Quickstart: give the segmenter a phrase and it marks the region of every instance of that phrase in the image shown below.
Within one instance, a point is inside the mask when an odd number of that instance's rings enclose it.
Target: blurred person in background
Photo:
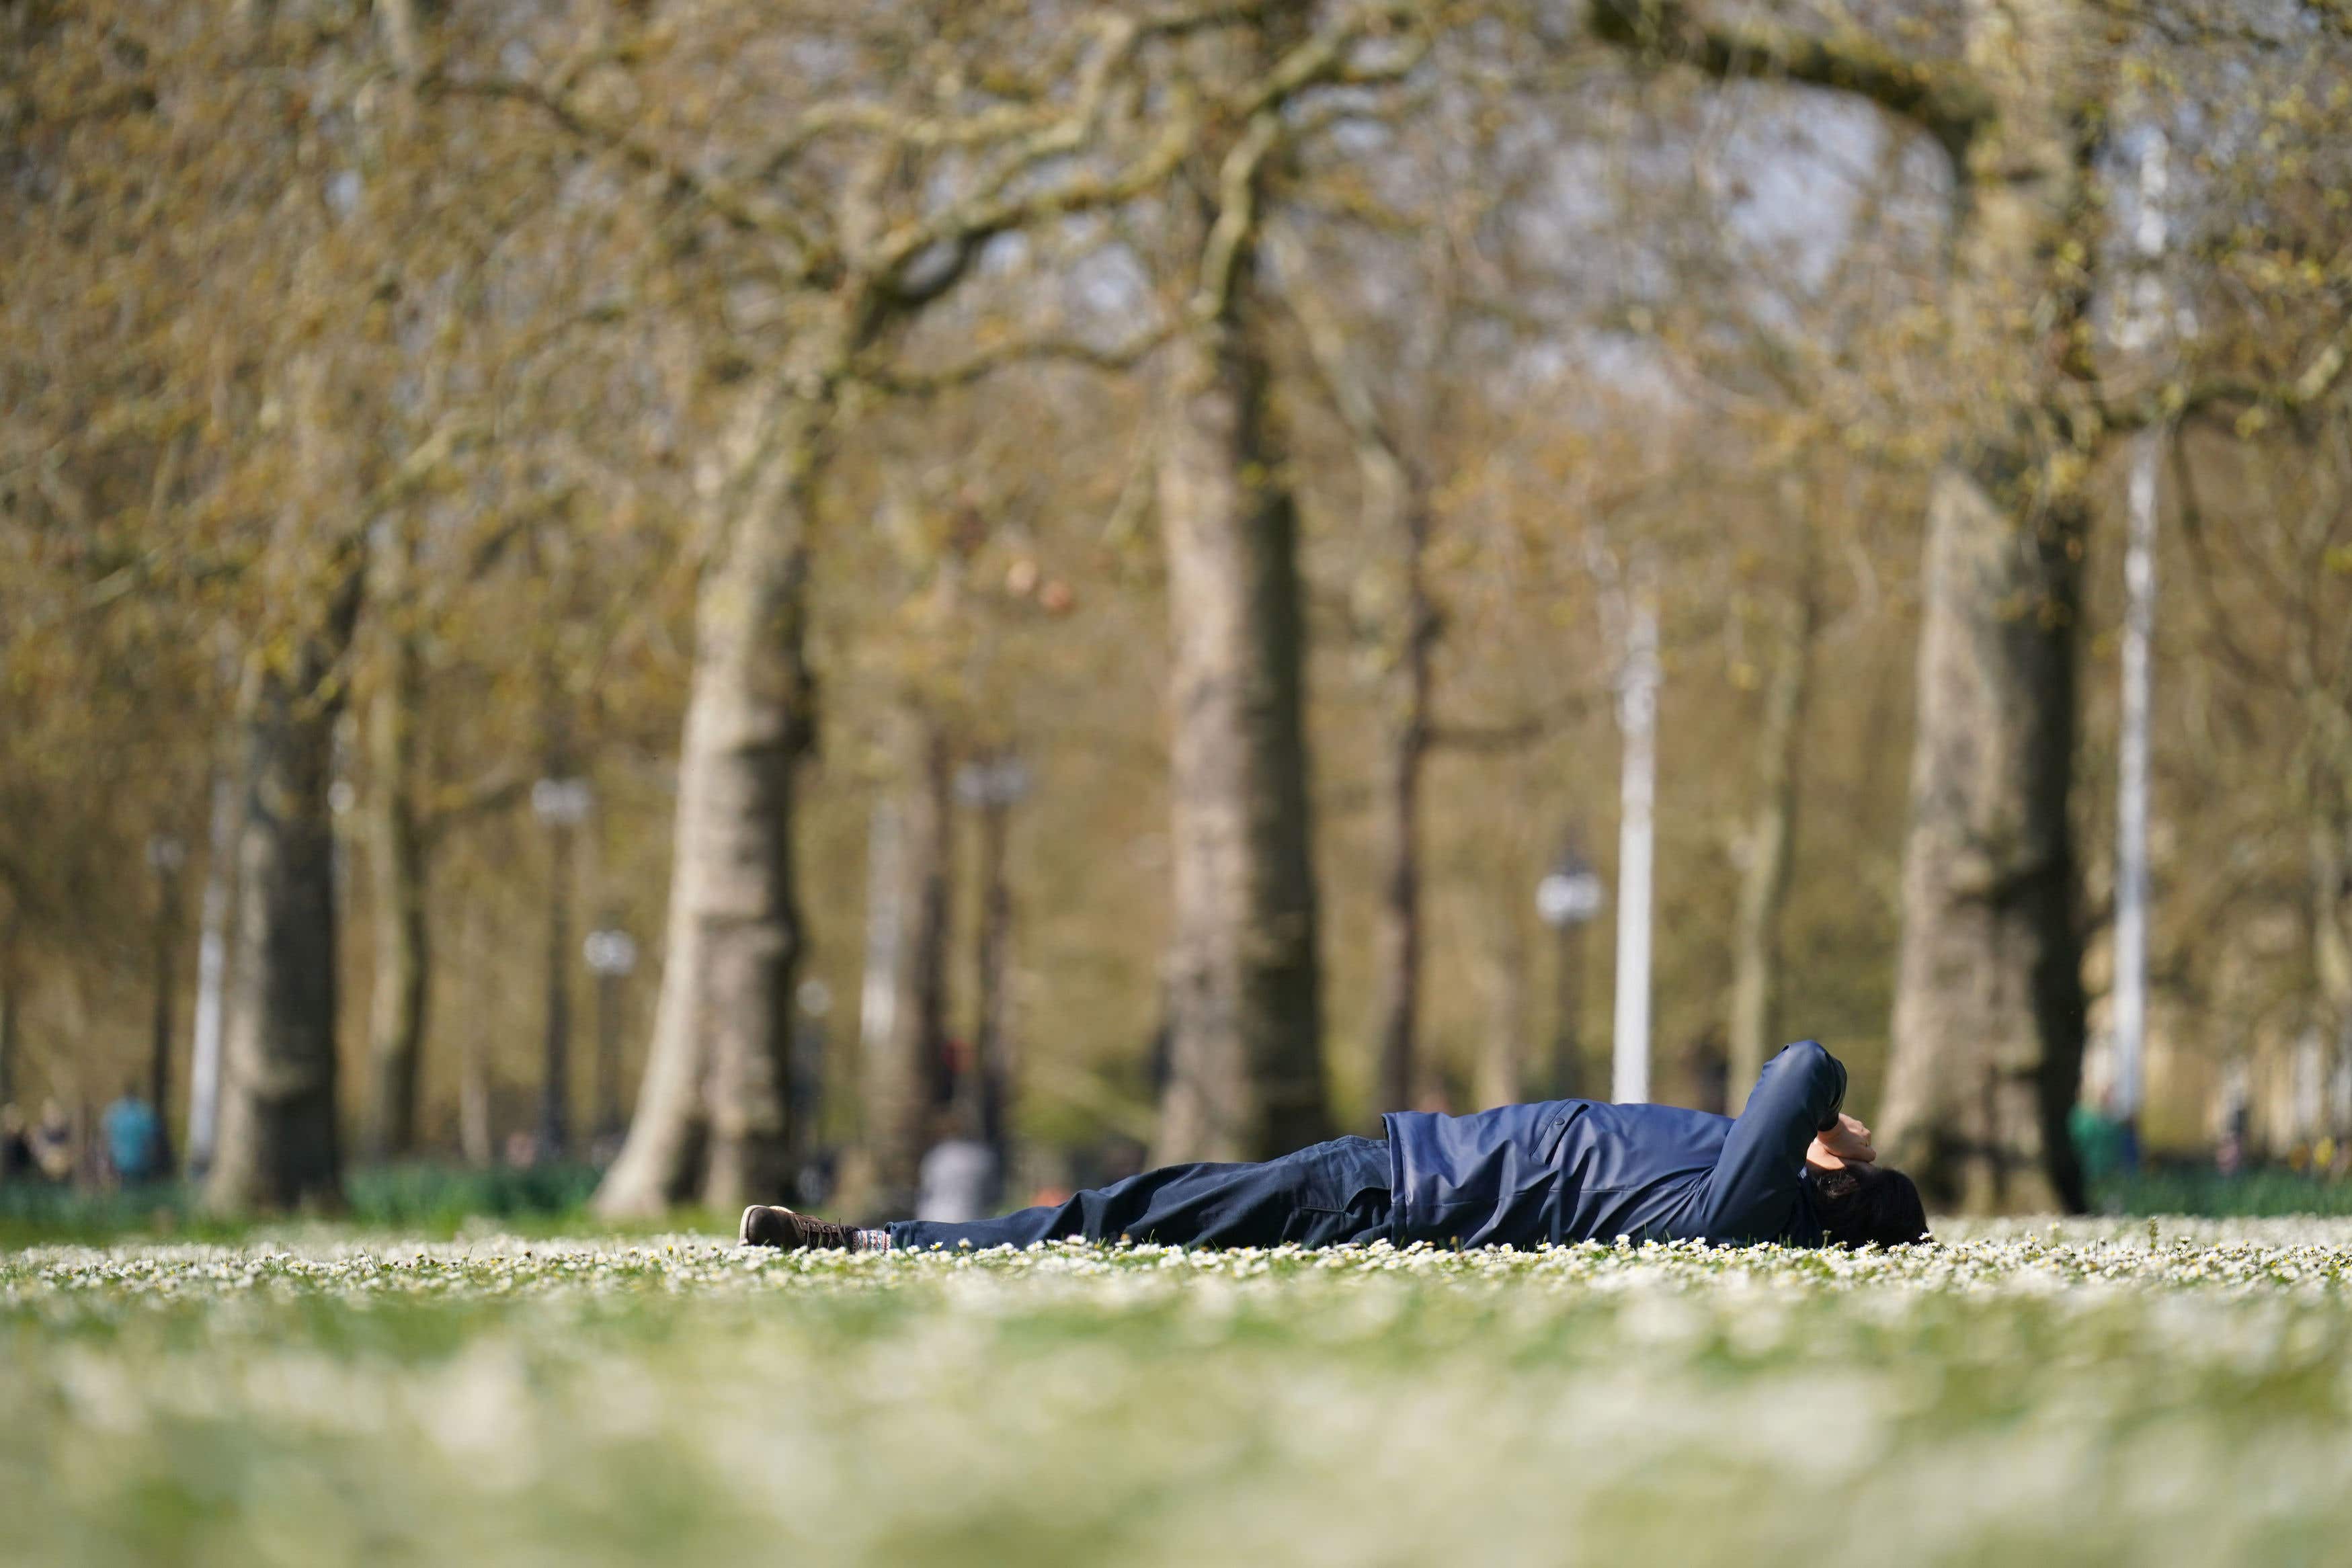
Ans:
[[[919,1220],[960,1224],[986,1218],[1000,1197],[1000,1176],[997,1155],[987,1144],[950,1128],[924,1154],[919,1165],[919,1194],[915,1217]]]
[[[140,1094],[135,1086],[129,1085],[100,1114],[100,1130],[104,1152],[115,1181],[125,1187],[142,1186],[160,1176],[161,1122],[154,1109]]]
[[[61,1184],[71,1180],[75,1166],[75,1142],[72,1125],[60,1103],[54,1096],[45,1099],[38,1121],[30,1136],[31,1154],[38,1175],[48,1182]]]
[[[2097,1104],[2087,1099],[2078,1100],[2069,1114],[2068,1128],[2085,1181],[2093,1183],[2137,1168],[2137,1139],[2128,1122],[2114,1114],[2105,1098]]]
[[[2217,1173],[2227,1178],[2242,1171],[2248,1160],[2251,1125],[2251,1100],[2241,1072],[2231,1074],[2225,1082],[2219,1119],[2220,1126],[2216,1145],[2215,1163]]]
[[[22,1113],[16,1105],[10,1103],[0,1107],[0,1180],[12,1181],[22,1179],[33,1174],[35,1169],[34,1156]]]
[[[1907,1244],[1927,1239],[1918,1190],[1902,1173],[1878,1170],[1868,1128],[1841,1111],[1847,1081],[1844,1066],[1814,1040],[1790,1046],[1766,1065],[1738,1119],[1677,1107],[1565,1100],[1504,1107],[1462,1117],[1418,1111],[1389,1113],[1386,1141],[1344,1136],[1264,1164],[1193,1164],[1166,1167],[996,1219],[951,1223],[916,1219],[859,1228],[758,1204],[744,1210],[738,1232],[743,1245],[862,1250],[1016,1246],[1065,1239],[1223,1247],[1426,1242],[1464,1248],[1622,1239],[1809,1247]]]

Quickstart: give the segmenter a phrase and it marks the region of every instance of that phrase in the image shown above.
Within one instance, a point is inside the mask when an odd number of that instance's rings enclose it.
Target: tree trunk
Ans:
[[[498,1158],[492,1112],[492,1089],[488,1054],[489,1043],[479,1028],[464,1029],[459,1040],[458,1134],[461,1155],[467,1165],[478,1169],[490,1166]],[[468,905],[460,936],[461,951],[479,951],[486,937],[478,907]]]
[[[2126,592],[2119,680],[2116,834],[2109,1023],[2110,1078],[2105,1111],[2136,1134],[2142,1111],[2147,1035],[2150,892],[2148,829],[2156,571],[2158,474],[2164,431],[2152,427],[2137,436],[2131,455],[2125,570]]]
[[[1286,297],[1353,444],[1361,489],[1364,534],[1376,551],[1370,571],[1391,564],[1398,574],[1399,620],[1387,630],[1392,681],[1391,727],[1381,789],[1383,873],[1375,952],[1381,993],[1376,1093],[1381,1109],[1410,1109],[1418,1096],[1418,1027],[1423,954],[1418,801],[1430,737],[1433,656],[1438,624],[1424,573],[1431,519],[1423,486],[1383,419],[1371,389],[1351,361],[1346,331],[1315,290],[1308,255],[1286,229],[1271,228],[1268,246],[1288,286]]]
[[[2074,713],[2074,641],[2081,516],[2074,509],[2021,528],[1970,473],[1949,468],[1937,476],[1930,502],[1909,833],[1903,882],[1904,919],[1884,1142],[1888,1159],[1915,1175],[1932,1206],[1973,1212],[2081,1207],[2081,1182],[2064,1125],[2078,1078],[2084,1020],[2067,810]]]
[[[653,1214],[696,1193],[716,1208],[782,1197],[789,1176],[786,1092],[793,978],[803,944],[793,848],[795,764],[806,742],[811,695],[804,650],[808,502],[822,422],[815,402],[790,396],[754,425],[720,547],[706,570],[697,600],[696,653],[681,750],[667,950],[653,1041],[629,1134],[594,1202],[604,1217]]]
[[[1966,148],[1949,309],[1955,379],[1969,394],[1961,437],[1932,485],[1928,510],[1902,937],[1882,1149],[1917,1177],[1931,1206],[1967,1210],[2079,1208],[2084,1192],[2064,1122],[2078,1088],[2084,1018],[2068,806],[2075,717],[2074,629],[2087,507],[2079,492],[2080,441],[2095,439],[2095,427],[2070,423],[2054,361],[2082,317],[2082,280],[2063,270],[2063,242],[2078,214],[2084,125],[2076,113],[2096,47],[2079,36],[2080,10],[2059,0],[1970,0],[1966,56],[1994,111]]]
[[[15,955],[16,936],[14,918],[0,921],[0,1106],[15,1105],[16,1098],[16,1047],[20,1002]],[[0,1181],[5,1181],[7,1175],[5,1163],[0,1163]]]
[[[906,880],[901,869],[904,852],[902,800],[897,791],[881,791],[873,801],[868,817],[865,944],[858,1013],[860,1140],[841,1184],[852,1201],[861,1205],[872,1198],[876,1175],[869,1163],[882,1141],[878,1130],[887,1118],[875,1100],[877,1064],[891,1057],[897,1038],[897,1012],[903,995]]]
[[[571,1103],[572,964],[574,948],[572,929],[572,900],[576,879],[577,826],[567,821],[551,824],[546,946],[546,993],[538,1143],[541,1159],[562,1160],[571,1149]]]
[[[1172,628],[1171,842],[1175,925],[1171,960],[1171,1071],[1155,1156],[1161,1161],[1266,1158],[1329,1135],[1330,1125],[1321,1070],[1317,894],[1313,878],[1303,711],[1304,638],[1295,508],[1266,428],[1266,366],[1254,334],[1245,276],[1234,287],[1234,307],[1191,328],[1173,344],[1158,474]]]
[[[236,851],[241,886],[219,1130],[205,1197],[209,1208],[230,1212],[339,1203],[341,1166],[337,1106],[337,907],[333,825],[329,803],[334,727],[341,706],[330,674],[348,641],[359,598],[356,574],[340,590],[326,629],[304,641],[292,671],[276,669],[257,656],[249,668],[241,706],[247,748],[244,810]]]
[[[154,934],[152,1011],[151,1019],[148,1096],[156,1119],[152,1169],[158,1176],[169,1171],[173,1164],[168,1113],[174,1018],[177,997],[174,959],[180,935],[180,873],[178,846],[174,842],[170,863],[159,865],[157,882],[158,908]]]
[[[1420,550],[1426,530],[1416,522],[1408,526],[1408,629],[1398,680],[1402,694],[1391,741],[1382,791],[1385,830],[1383,885],[1375,952],[1382,993],[1379,1087],[1383,1109],[1409,1109],[1416,1103],[1419,1073],[1418,1027],[1423,953],[1418,809],[1429,728],[1431,613],[1420,569]]]
[[[2083,1027],[2078,936],[2072,922],[2073,853],[2066,812],[2074,724],[2073,629],[2085,510],[2078,486],[2100,429],[2071,372],[2086,297],[2080,267],[2101,246],[2074,229],[2085,211],[2080,180],[2107,127],[2098,72],[2123,58],[2092,33],[2090,13],[2066,0],[1964,0],[1966,90],[1947,96],[1932,62],[1890,61],[1869,46],[1856,53],[1808,30],[1785,62],[1799,79],[1861,93],[1927,129],[1955,158],[1958,220],[1948,307],[1952,371],[1964,425],[1932,487],[1902,945],[1882,1149],[1916,1170],[1931,1203],[1986,1208],[2079,1204],[2081,1181],[2063,1124],[2078,1085]],[[1603,37],[1653,50],[1667,37],[1671,7],[1604,4],[1591,12]],[[1703,68],[1727,74],[1775,52],[1717,36],[1697,56]]]
[[[1619,669],[1617,710],[1622,744],[1621,773],[1616,964],[1613,1005],[1612,1099],[1619,1103],[1644,1103],[1651,1098],[1652,1060],[1651,1024],[1657,694],[1661,681],[1658,653],[1658,613],[1651,571],[1639,564],[1621,617],[1626,629]]]
[[[373,596],[379,605],[378,680],[365,716],[370,787],[367,831],[370,849],[373,970],[370,999],[370,1097],[365,1149],[372,1159],[394,1159],[413,1153],[423,1043],[429,1003],[431,955],[427,900],[429,869],[418,790],[417,722],[422,705],[421,663],[408,596],[415,548],[413,524],[398,516],[383,525],[373,563]]]
[[[534,813],[547,831],[549,851],[545,915],[543,1030],[536,1145],[540,1160],[563,1159],[572,1146],[572,906],[576,892],[579,830],[587,814],[589,798],[587,781],[578,774],[565,714],[561,675],[553,649],[543,649],[540,685],[544,733],[540,785],[535,786]]]
[[[1817,611],[1812,584],[1803,580],[1783,603],[1765,696],[1759,754],[1758,806],[1741,845],[1740,883],[1734,928],[1734,972],[1727,1099],[1732,1113],[1737,1114],[1777,1040],[1781,919],[1790,880],[1797,803],[1796,766],[1808,694]]]
[[[2319,1015],[2315,1023],[2325,1041],[2330,1086],[2327,1132],[2340,1141],[2352,1134],[2352,1105],[2346,1103],[2352,1075],[2352,832],[2331,814],[2313,825],[2312,837],[2313,911],[2312,915],[2313,963]]]
[[[236,901],[236,859],[242,789],[226,770],[215,772],[212,784],[205,879],[201,901],[197,996],[193,1029],[184,1154],[190,1176],[200,1178],[209,1171],[216,1144],[232,927]]]
[[[865,1070],[865,1190],[861,1206],[894,1217],[913,1213],[919,1163],[929,1139],[930,1118],[944,1098],[953,783],[946,732],[934,716],[910,707],[898,715],[896,741],[900,781],[895,815],[897,841],[890,867],[896,877],[889,913],[898,920],[888,976],[891,993],[887,1026],[877,1033]]]
[[[597,1145],[624,1130],[620,1101],[621,1042],[620,1031],[621,975],[601,970],[595,979],[597,1040],[593,1137]],[[593,1152],[601,1158],[601,1147]]]
[[[1517,1103],[1524,1099],[1529,1012],[1529,964],[1525,928],[1517,912],[1516,881],[1496,899],[1483,900],[1490,933],[1486,946],[1488,1022],[1475,1075],[1475,1094],[1478,1109]]]
[[[1433,653],[1439,626],[1424,571],[1431,518],[1418,476],[1380,430],[1369,390],[1356,382],[1343,400],[1356,404],[1358,465],[1367,489],[1369,538],[1391,542],[1402,580],[1401,625],[1395,628],[1392,710],[1383,786],[1384,870],[1375,951],[1381,989],[1379,1084],[1383,1109],[1410,1109],[1423,1088],[1419,1045],[1419,1018],[1423,956],[1419,800],[1430,741]],[[1327,376],[1352,382],[1340,344],[1323,343]]]
[[[979,815],[981,907],[975,970],[976,987],[973,1090],[965,1118],[976,1134],[996,1151],[1001,1173],[1012,1170],[1010,1125],[1016,1074],[1010,1019],[1012,911],[1008,849],[1011,801],[993,798],[982,803]]]
[[[1586,934],[1597,904],[1582,912],[1559,911],[1557,923],[1549,925],[1552,940],[1553,1021],[1549,1077],[1544,1092],[1549,1098],[1586,1098],[1587,1083],[1581,1030],[1585,998]],[[1562,831],[1559,867],[1565,873],[1593,878],[1597,885],[1597,873],[1586,863],[1581,853],[1582,831],[1580,821],[1571,817]]]

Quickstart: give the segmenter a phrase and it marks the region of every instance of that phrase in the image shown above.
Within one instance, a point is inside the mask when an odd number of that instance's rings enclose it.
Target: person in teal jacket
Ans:
[[[1463,1116],[1397,1111],[1384,1117],[1386,1139],[1339,1138],[1266,1163],[1174,1165],[998,1218],[955,1225],[910,1220],[857,1228],[763,1205],[745,1209],[739,1232],[744,1245],[870,1250],[1013,1245],[1071,1238],[1207,1246],[1325,1245],[1381,1240],[1466,1248],[1617,1239],[1821,1246],[1901,1245],[1928,1239],[1921,1197],[1907,1176],[1878,1168],[1868,1128],[1843,1112],[1846,1070],[1815,1040],[1790,1045],[1767,1064],[1738,1118],[1665,1106],[1564,1100],[1507,1106]]]

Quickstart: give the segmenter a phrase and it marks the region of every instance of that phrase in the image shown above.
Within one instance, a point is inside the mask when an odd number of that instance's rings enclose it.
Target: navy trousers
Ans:
[[[899,1221],[887,1227],[894,1249],[1018,1246],[1061,1239],[1221,1247],[1322,1246],[1381,1239],[1391,1235],[1391,1168],[1387,1143],[1350,1135],[1258,1164],[1190,1164],[1145,1172],[1099,1189],[1081,1191],[1060,1205],[1027,1208],[995,1219],[966,1223]]]

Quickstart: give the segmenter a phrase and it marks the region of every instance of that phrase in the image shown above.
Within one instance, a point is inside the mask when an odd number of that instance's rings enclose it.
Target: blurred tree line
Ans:
[[[519,1127],[577,1152],[634,1106],[597,1200],[608,1214],[776,1197],[818,1150],[844,1147],[854,1207],[904,1208],[922,1148],[949,1131],[1050,1154],[1118,1130],[1162,1159],[1255,1157],[1415,1104],[1604,1092],[1594,1042],[1612,998],[1598,953],[1538,919],[1537,881],[1590,857],[1609,880],[1622,684],[1654,620],[1659,657],[1654,1047],[1660,1098],[1735,1103],[1782,1033],[1818,1033],[1858,1066],[1858,1101],[1940,1204],[1994,1209],[2081,1201],[2064,1129],[2108,986],[2121,464],[2136,442],[2161,451],[2150,1135],[2193,1144],[2226,1091],[2278,1142],[2352,1123],[2352,23],[2336,0],[1903,0],[1717,7],[1706,0],[1242,0],[803,3],[8,0],[0,62],[7,259],[0,394],[0,1101],[89,1103],[154,1084],[222,1208],[332,1203],[348,1163],[454,1148],[482,1163]],[[642,984],[605,964],[596,1071],[572,1065],[588,926],[635,936]]]

